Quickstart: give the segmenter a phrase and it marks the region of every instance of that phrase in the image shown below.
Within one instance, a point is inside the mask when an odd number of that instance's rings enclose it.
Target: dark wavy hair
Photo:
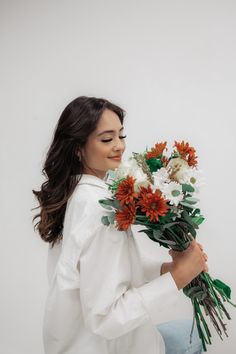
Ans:
[[[32,190],[33,194],[38,198],[39,206],[30,210],[41,208],[39,214],[34,216],[32,222],[37,218],[41,218],[34,226],[38,231],[43,241],[52,243],[51,247],[62,239],[63,224],[67,202],[74,190],[80,179],[85,167],[83,160],[79,158],[78,153],[85,145],[89,135],[96,129],[99,120],[104,110],[107,109],[111,110],[117,114],[122,124],[126,113],[123,109],[103,98],[80,96],[68,104],[63,111],[54,130],[52,142],[46,155],[46,158],[43,166],[42,173],[46,178],[39,191]]]

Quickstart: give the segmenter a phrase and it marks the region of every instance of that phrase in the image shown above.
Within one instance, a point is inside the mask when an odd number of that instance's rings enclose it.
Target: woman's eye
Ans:
[[[111,139],[104,140],[106,139],[100,141],[105,142],[109,142],[113,140]],[[127,137],[127,135],[123,136],[120,136],[120,139],[123,139]]]

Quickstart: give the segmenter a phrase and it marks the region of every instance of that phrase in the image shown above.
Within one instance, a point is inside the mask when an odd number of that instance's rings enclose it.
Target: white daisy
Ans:
[[[174,181],[171,181],[173,182],[163,184],[161,187],[162,194],[163,194],[165,198],[170,200],[170,204],[174,204],[176,207],[179,203],[179,202],[183,200],[184,196],[182,190],[182,186],[178,183]]]
[[[153,189],[160,189],[164,182],[165,183],[170,182],[169,177],[169,175],[167,170],[164,166],[157,171],[152,174],[154,181]]]
[[[195,193],[199,193],[200,187],[201,186],[205,184],[204,179],[204,178],[202,175],[202,170],[198,170],[197,168],[193,167],[192,167],[185,171],[185,172],[181,177],[180,183],[190,184],[194,189],[194,190]]]

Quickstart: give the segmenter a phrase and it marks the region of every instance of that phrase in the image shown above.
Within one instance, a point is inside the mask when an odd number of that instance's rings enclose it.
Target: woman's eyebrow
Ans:
[[[114,130],[107,130],[103,131],[96,135],[99,136],[105,133],[113,133],[116,131]],[[124,128],[123,126],[122,129],[121,127],[119,131],[123,130]]]

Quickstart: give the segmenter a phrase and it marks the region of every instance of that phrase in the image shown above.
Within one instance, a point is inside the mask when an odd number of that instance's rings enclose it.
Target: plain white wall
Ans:
[[[163,1],[154,0],[84,1],[75,0],[27,1],[0,0],[1,67],[1,127],[0,131],[1,175],[1,245],[0,249],[1,289],[1,325],[0,332],[1,352],[5,354],[43,354],[41,332],[44,304],[47,292],[46,262],[48,245],[34,232],[31,220],[36,211],[29,210],[36,205],[31,189],[38,189],[44,180],[40,170],[51,140],[53,130],[61,112],[70,101],[81,94],[107,98],[120,105],[127,111],[125,123],[127,136],[126,158],[133,151],[142,151],[160,141],[167,140],[169,148],[175,140],[186,140],[196,148],[199,158],[199,166],[204,172],[208,184],[201,190],[201,210],[207,219],[200,227],[198,239],[204,246],[209,258],[208,264],[211,275],[220,278],[232,287],[232,301],[236,302],[235,265],[235,138],[236,40],[236,2],[227,0]],[[236,309],[226,304],[233,321],[226,321],[229,337],[222,342],[213,330],[213,343],[207,352],[216,354],[233,353],[236,345]],[[189,300],[180,294],[180,306],[166,315],[168,319],[192,315]],[[169,260],[165,250],[155,246],[152,253]],[[146,241],[140,236],[140,244]]]

